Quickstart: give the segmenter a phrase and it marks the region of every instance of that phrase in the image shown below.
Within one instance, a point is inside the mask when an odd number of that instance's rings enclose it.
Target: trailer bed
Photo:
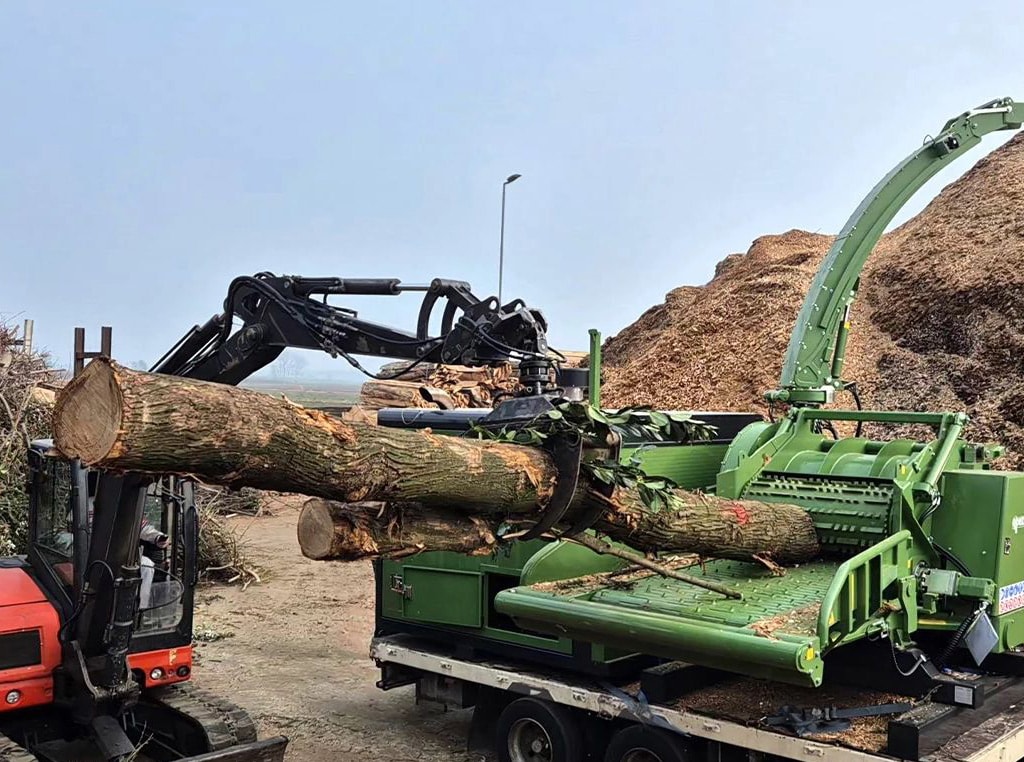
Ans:
[[[922,726],[919,759],[929,762],[1010,762],[1024,758],[1024,679],[1006,678],[997,692],[979,710],[956,709],[922,700],[905,716],[856,719],[846,732],[806,737],[764,725],[762,719],[784,705],[857,707],[905,699],[884,693],[844,687],[814,689],[748,678],[730,678],[696,689],[670,701],[648,703],[640,691],[639,675],[632,681],[605,682],[501,659],[458,656],[448,647],[399,635],[375,638],[371,644],[371,657],[381,666],[398,666],[414,673],[424,673],[520,695],[537,697],[611,720],[640,722],[720,744],[790,759],[826,759],[841,762],[866,762],[901,758],[886,753],[889,720],[910,722],[934,709],[945,717],[942,722]]]

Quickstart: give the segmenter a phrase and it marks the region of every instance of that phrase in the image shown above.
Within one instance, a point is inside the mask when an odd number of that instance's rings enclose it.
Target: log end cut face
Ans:
[[[297,526],[298,539],[303,555],[314,560],[323,560],[346,555],[346,548],[341,547],[335,532],[335,515],[340,521],[345,518],[336,511],[332,511],[329,501],[310,499],[303,506]]]
[[[102,357],[92,361],[78,377],[71,381],[57,398],[53,420],[55,445],[68,458],[79,458],[87,464],[95,463],[108,456],[117,444],[122,421],[122,395],[117,380],[115,367]]]

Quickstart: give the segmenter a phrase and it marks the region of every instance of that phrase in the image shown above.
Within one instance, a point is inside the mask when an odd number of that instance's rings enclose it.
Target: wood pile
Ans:
[[[491,368],[475,368],[452,365],[423,364],[392,380],[372,380],[364,383],[361,390],[359,407],[372,411],[387,407],[450,409],[459,408],[489,408],[496,394],[513,391],[518,387],[517,371],[510,363]],[[383,367],[379,375],[386,376],[399,372],[408,363],[393,363]]]
[[[866,407],[912,410],[964,410],[972,417],[967,436],[977,441],[1005,443],[1010,455],[1000,462],[1003,467],[1024,468],[1024,135],[1019,135],[981,160],[960,179],[944,189],[920,214],[884,236],[863,271],[861,289],[853,310],[853,329],[847,354],[845,378],[857,382]],[[796,230],[758,238],[746,253],[726,256],[707,285],[679,287],[604,345],[604,403],[610,406],[645,404],[676,409],[765,410],[763,392],[776,386],[795,319],[814,275],[832,241],[832,237]],[[888,429],[875,435],[904,436],[914,432]]]

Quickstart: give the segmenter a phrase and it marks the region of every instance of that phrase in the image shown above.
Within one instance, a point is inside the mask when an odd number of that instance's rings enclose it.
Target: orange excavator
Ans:
[[[66,762],[188,759],[192,762],[281,762],[288,741],[283,736],[259,741],[253,721],[241,707],[191,688],[193,600],[198,579],[198,520],[190,481],[101,472],[62,458],[47,440],[30,446],[30,541],[26,555],[0,560],[0,762]],[[559,380],[546,343],[546,323],[541,313],[518,300],[502,305],[495,298],[477,299],[466,282],[436,279],[425,285],[404,285],[397,279],[308,278],[261,273],[232,281],[221,313],[192,329],[159,360],[151,371],[235,385],[276,359],[287,348],[312,349],[343,357],[363,372],[356,355],[410,360],[395,377],[424,362],[485,366],[518,360],[522,403],[542,405]],[[416,332],[405,332],[361,320],[356,312],[327,302],[332,295],[398,295],[405,292],[423,292]],[[438,333],[431,334],[431,319],[438,302],[444,303]]]

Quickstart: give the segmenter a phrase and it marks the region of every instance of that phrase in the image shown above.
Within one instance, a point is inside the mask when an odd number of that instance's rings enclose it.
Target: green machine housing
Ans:
[[[536,650],[535,656],[583,654],[588,665],[607,665],[642,654],[803,685],[820,686],[827,663],[841,665],[848,646],[863,640],[882,646],[913,673],[923,665],[934,674],[945,662],[979,666],[1024,644],[1024,506],[1024,474],[992,470],[1002,448],[965,440],[966,415],[958,412],[862,411],[856,385],[843,378],[844,359],[860,272],[879,237],[906,201],[933,175],[993,131],[1020,129],[1024,108],[1004,97],[954,117],[884,177],[856,209],[824,259],[800,312],[784,362],[780,388],[765,394],[769,405],[783,408],[774,420],[750,420],[741,428],[720,426],[718,440],[708,445],[662,445],[644,453],[644,469],[675,479],[681,486],[711,490],[720,496],[802,506],[812,517],[823,551],[819,559],[776,575],[762,564],[721,560],[704,563],[699,572],[742,593],[738,600],[652,573],[619,585],[587,577],[619,563],[566,543],[512,545],[501,558],[468,559],[446,554],[427,554],[378,566],[381,629],[427,626],[459,643],[469,636]],[[592,347],[591,405],[599,405],[599,353]],[[831,407],[842,393],[854,399],[856,410]],[[893,429],[923,432],[916,438],[893,436]],[[646,443],[630,442],[622,457]]]
[[[524,580],[535,583],[615,570],[624,564],[619,558],[597,555],[583,547],[567,543],[534,540],[509,542],[498,552],[482,557],[446,552],[427,552],[399,560],[382,560],[375,563],[377,591],[377,635],[406,633],[458,643],[463,650],[528,656],[530,660],[558,665],[568,664],[582,672],[613,674],[617,668],[629,669],[646,657],[627,644],[621,647],[603,645],[585,637],[570,637],[562,633],[544,634],[521,627],[510,617],[496,608],[495,600],[502,592],[520,586]],[[711,490],[732,438],[747,426],[762,419],[758,415],[742,413],[701,413],[697,416],[717,427],[715,438],[686,445],[623,439],[621,457],[628,460],[639,448],[645,472],[666,476],[687,488]],[[379,425],[406,428],[429,428],[438,433],[461,436],[488,410],[425,410],[385,409],[378,412]]]

